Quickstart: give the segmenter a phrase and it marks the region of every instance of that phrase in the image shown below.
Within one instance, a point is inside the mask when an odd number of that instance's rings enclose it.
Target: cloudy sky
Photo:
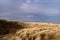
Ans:
[[[13,20],[22,21],[29,21],[42,22],[60,22],[60,0],[0,0],[0,18]]]

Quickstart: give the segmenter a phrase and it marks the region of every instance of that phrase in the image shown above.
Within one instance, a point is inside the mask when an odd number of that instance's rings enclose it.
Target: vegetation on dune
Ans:
[[[2,35],[3,34],[7,34],[11,32],[15,33],[17,29],[21,29],[22,27],[22,25],[19,25],[18,22],[13,21],[1,20],[0,21],[0,34]]]
[[[60,40],[60,24],[47,23],[37,22],[20,22],[12,21],[0,20],[0,40]]]

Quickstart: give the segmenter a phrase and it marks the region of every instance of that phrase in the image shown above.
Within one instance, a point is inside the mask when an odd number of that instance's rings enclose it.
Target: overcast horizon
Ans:
[[[5,19],[15,20],[19,21],[23,21],[36,22],[55,22],[60,23],[60,0],[0,0],[0,18]]]

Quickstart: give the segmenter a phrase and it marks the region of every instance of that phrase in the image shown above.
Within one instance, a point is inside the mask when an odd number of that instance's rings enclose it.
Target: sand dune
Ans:
[[[0,20],[0,26],[1,24],[0,29],[0,40],[60,40],[60,24],[50,23],[36,22],[18,22],[12,21]],[[3,30],[2,31],[2,29],[3,29]]]

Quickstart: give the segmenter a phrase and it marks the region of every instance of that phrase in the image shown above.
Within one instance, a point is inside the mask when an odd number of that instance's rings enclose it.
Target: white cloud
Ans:
[[[26,18],[30,18],[34,16],[32,15],[24,15],[19,17]]]
[[[21,15],[20,17],[20,21],[32,21],[34,16],[35,15]]]
[[[27,13],[37,13],[44,12],[44,14],[49,15],[55,15],[59,13],[60,13],[60,11],[58,9],[52,8],[48,8],[41,5],[43,4],[38,5],[40,4],[35,4],[31,3],[31,0],[27,0],[23,3],[19,3],[21,4],[18,9],[17,7],[16,7],[19,12],[22,13],[20,12]],[[0,0],[0,2],[6,3],[10,1],[11,0]],[[39,2],[41,0],[34,0],[34,2]]]
[[[6,3],[10,1],[11,0],[0,0],[1,3]]]
[[[44,14],[49,16],[50,15],[52,15],[52,16],[60,13],[60,11],[57,9],[51,8],[53,9],[49,8],[46,8],[48,9],[43,9],[44,11],[42,12],[46,13]]]
[[[40,6],[28,3],[23,3],[20,7],[21,10],[25,12],[39,12],[43,9],[40,9],[43,7],[40,7]]]
[[[27,0],[26,3],[31,3],[31,0]]]
[[[58,9],[54,8],[50,8],[44,7],[41,5],[37,5],[29,3],[24,3],[20,6],[20,10],[21,10],[25,13],[41,13],[41,12],[46,15],[55,15],[59,13],[60,13],[60,11]]]
[[[56,7],[55,8],[50,7],[49,9],[46,5],[46,4],[45,5],[43,5],[39,3],[40,2],[40,0],[33,0],[33,3],[32,3],[32,0],[26,0],[25,2],[22,2],[22,0],[19,3],[17,1],[18,5],[16,3],[14,0],[13,4],[12,4],[12,0],[0,0],[0,5],[2,3],[4,7],[4,8],[1,9],[4,9],[2,10],[3,13],[0,13],[0,15],[1,17],[6,19],[7,18],[7,19],[16,19],[20,21],[21,20],[21,21],[34,21],[35,18],[34,17],[37,17],[32,15],[33,15],[36,15],[36,14],[39,15],[39,14],[42,14],[47,16],[51,16],[51,15],[53,16],[60,13],[60,10],[56,9]],[[27,15],[25,13],[28,13],[29,14],[29,13],[33,13],[33,15],[31,14],[31,15]],[[10,8],[10,9],[5,9],[5,7],[7,8]],[[9,6],[9,4],[11,4],[11,6]],[[45,1],[47,3],[48,1]],[[38,5],[37,3],[39,3]],[[38,18],[36,20],[38,20]],[[8,6],[7,6],[8,3]],[[40,12],[43,12],[43,13]],[[51,3],[51,4],[53,4]],[[14,5],[16,5],[14,6]],[[15,7],[15,6],[17,6]],[[20,6],[18,7],[18,6]],[[12,8],[14,8],[12,9]],[[5,10],[3,11],[3,10]],[[35,14],[35,13],[37,13]],[[44,1],[44,0],[43,0]],[[50,2],[50,1],[49,1]],[[54,1],[53,1],[54,2]],[[5,6],[4,6],[5,5]],[[13,6],[12,5],[13,5]],[[46,7],[45,7],[46,6]],[[16,9],[15,9],[16,8]],[[10,9],[11,9],[11,10]],[[24,14],[25,14],[25,15]]]
[[[35,4],[36,3],[40,2],[40,0],[34,0]]]

